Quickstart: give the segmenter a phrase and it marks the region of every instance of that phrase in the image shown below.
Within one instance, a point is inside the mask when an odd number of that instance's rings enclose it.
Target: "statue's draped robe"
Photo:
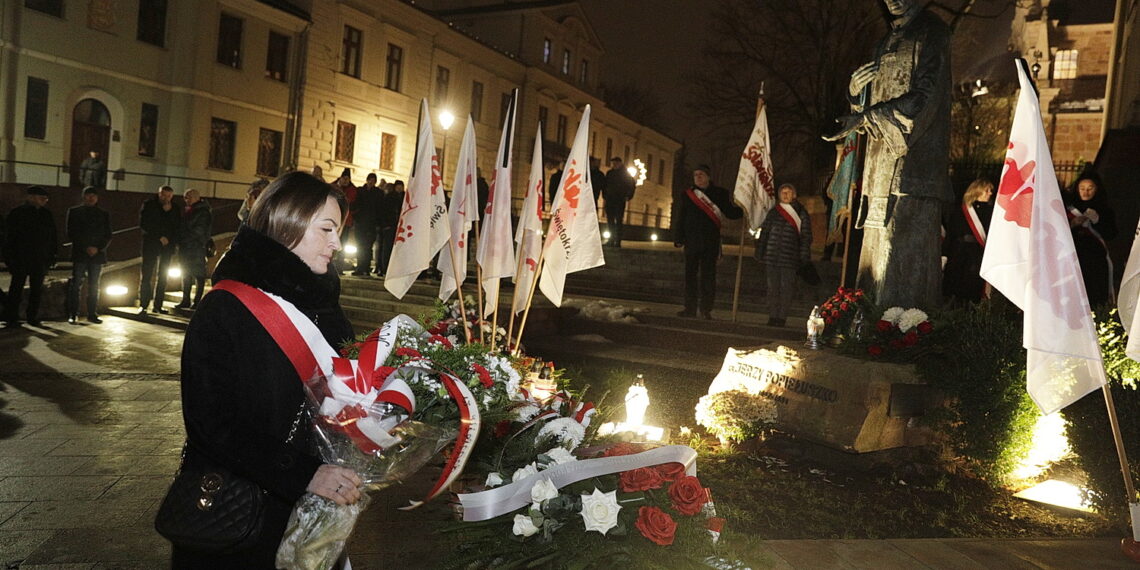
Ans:
[[[924,9],[902,27],[894,27],[875,50],[879,71],[870,86],[871,94],[865,113],[868,123],[868,142],[863,183],[863,210],[859,219],[865,226],[857,282],[879,305],[930,308],[941,303],[940,220],[941,204],[952,200],[948,169],[951,83],[949,29],[940,19]]]

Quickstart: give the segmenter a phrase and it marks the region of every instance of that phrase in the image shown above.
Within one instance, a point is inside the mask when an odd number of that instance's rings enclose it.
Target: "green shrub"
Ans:
[[[1084,496],[1096,510],[1119,523],[1125,523],[1128,517],[1126,493],[1102,391],[1097,390],[1062,410],[1071,447],[1078,456],[1078,462],[1088,475],[1088,488]],[[1097,319],[1100,345],[1127,455],[1130,459],[1131,475],[1134,482],[1139,471],[1135,462],[1140,459],[1140,388],[1136,380],[1140,375],[1140,365],[1126,356],[1124,352],[1127,336],[1114,311]]]

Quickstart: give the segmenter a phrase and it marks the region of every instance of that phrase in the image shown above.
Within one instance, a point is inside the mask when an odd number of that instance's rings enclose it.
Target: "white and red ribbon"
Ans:
[[[714,223],[719,229],[726,218],[717,205],[701,190],[695,187],[692,187],[685,191],[687,195],[699,209],[707,215]]]
[[[802,220],[791,204],[781,203],[780,202],[778,212],[790,225],[796,229],[797,233],[801,233]]]

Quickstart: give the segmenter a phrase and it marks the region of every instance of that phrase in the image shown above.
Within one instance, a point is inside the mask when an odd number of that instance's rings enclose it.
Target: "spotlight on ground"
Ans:
[[[610,239],[611,235],[610,231],[606,230],[604,232],[603,230],[602,237],[605,239]]]
[[[168,277],[173,278],[180,278],[182,275],[182,269],[178,266],[170,266],[167,273]]]
[[[1084,512],[1092,512],[1091,507],[1081,498],[1081,490],[1078,486],[1060,480],[1050,479],[1029,488],[1014,495],[1015,497],[1030,501],[1052,505]]]
[[[344,248],[345,254],[352,255],[357,253],[358,249],[355,244],[346,244]]]
[[[129,291],[127,287],[122,285],[111,285],[106,287],[105,294],[109,296],[121,296],[126,295]]]

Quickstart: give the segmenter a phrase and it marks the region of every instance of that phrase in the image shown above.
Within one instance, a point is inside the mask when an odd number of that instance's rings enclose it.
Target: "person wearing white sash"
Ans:
[[[761,231],[756,250],[757,257],[765,264],[769,310],[768,325],[781,327],[786,324],[787,313],[795,286],[797,270],[804,264],[810,261],[810,250],[812,235],[810,216],[803,205],[797,199],[797,191],[794,185],[786,183],[779,187],[778,192],[780,203],[769,211],[761,225]]]
[[[255,542],[246,549],[222,554],[202,552],[175,545],[172,552],[172,568],[274,568],[276,553],[294,504],[307,491],[343,505],[359,501],[361,480],[351,469],[325,464],[310,451],[311,425],[302,410],[305,397],[298,368],[240,298],[229,291],[214,290],[202,300],[186,331],[181,368],[182,408],[187,437],[184,464],[205,469],[223,468],[260,486],[265,498],[263,525]],[[326,343],[336,348],[354,333],[339,304],[340,280],[329,264],[340,246],[339,234],[344,220],[344,197],[329,185],[306,173],[292,172],[277,179],[263,192],[214,273],[214,283],[237,281],[279,298],[315,324]]]
[[[1099,177],[1090,170],[1080,174],[1074,187],[1076,192],[1070,195],[1071,202],[1067,206],[1069,220],[1075,247],[1090,305],[1095,310],[1113,302],[1115,298],[1113,268],[1106,242],[1113,240],[1118,235],[1114,211],[1110,205],[1103,185]]]
[[[943,295],[948,298],[977,303],[985,296],[986,284],[979,275],[984,249],[987,229],[993,212],[992,197],[995,184],[985,179],[977,179],[968,186],[960,203],[947,209],[945,217],[946,236],[943,242],[943,254],[947,257],[942,284]]]

